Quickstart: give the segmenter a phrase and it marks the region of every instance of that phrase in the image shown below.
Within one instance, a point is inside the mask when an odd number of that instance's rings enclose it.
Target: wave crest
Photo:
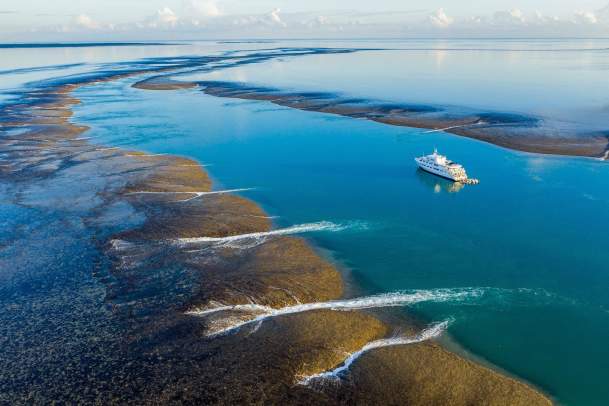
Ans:
[[[404,336],[381,339],[370,342],[359,350],[351,354],[345,359],[341,365],[331,370],[301,378],[298,383],[302,385],[309,385],[320,380],[333,379],[339,379],[342,374],[350,368],[353,363],[365,353],[375,349],[384,347],[411,344],[429,340],[440,336],[447,328],[452,320],[447,320],[440,323],[434,324],[414,336],[410,337]]]
[[[265,242],[268,237],[299,234],[324,231],[332,232],[336,232],[344,230],[353,226],[355,224],[339,224],[327,221],[319,221],[321,222],[308,223],[262,232],[249,233],[224,237],[208,237],[180,238],[173,241],[180,246],[206,243],[225,247],[244,248],[248,248]]]
[[[424,302],[457,302],[479,297],[484,294],[484,289],[478,288],[459,288],[453,289],[419,290],[408,292],[397,292],[352,299],[299,304],[276,309],[256,304],[226,305],[219,305],[202,309],[188,311],[186,314],[197,316],[207,316],[221,312],[240,312],[253,313],[251,318],[241,318],[228,326],[225,320],[211,320],[208,330],[208,336],[214,336],[226,334],[237,330],[244,326],[263,322],[268,319],[274,317],[317,310],[326,310],[345,311],[378,308],[406,306]]]

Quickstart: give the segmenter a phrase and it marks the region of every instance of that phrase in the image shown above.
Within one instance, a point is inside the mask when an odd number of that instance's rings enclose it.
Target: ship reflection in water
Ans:
[[[444,192],[449,193],[458,193],[463,189],[465,185],[459,182],[455,182],[430,174],[419,168],[417,168],[416,173],[417,178],[425,185],[432,189],[436,193],[440,193]]]

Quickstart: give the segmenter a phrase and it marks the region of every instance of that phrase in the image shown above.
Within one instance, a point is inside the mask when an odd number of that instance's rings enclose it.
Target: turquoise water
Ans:
[[[416,306],[416,312],[428,320],[454,319],[448,333],[470,352],[540,387],[562,403],[573,405],[603,405],[608,403],[609,339],[609,234],[609,165],[595,160],[520,153],[446,134],[389,126],[366,121],[277,107],[269,103],[215,98],[198,91],[150,92],[130,88],[130,80],[87,87],[77,91],[84,104],[77,107],[74,120],[92,126],[93,141],[153,152],[185,155],[208,165],[218,188],[256,188],[243,194],[261,204],[279,227],[324,220],[352,226],[340,232],[307,234],[314,243],[328,250],[351,271],[352,280],[366,293],[390,292],[402,289],[472,287],[496,288],[483,300],[466,304],[436,303]],[[389,79],[365,74],[366,67],[379,71],[378,52],[296,58],[228,70],[214,77],[227,78],[240,70],[247,75],[236,79],[293,88],[338,91],[370,97],[488,109],[532,112],[559,119],[570,109],[577,124],[596,126],[608,97],[599,75],[609,58],[596,49],[606,44],[600,43],[476,43],[475,58],[465,50],[405,51],[394,57],[413,60],[403,72],[395,63],[388,67]],[[481,185],[460,188],[416,169],[412,158],[430,152],[435,145],[452,159],[464,163],[469,174],[481,180]],[[498,65],[496,48],[569,49],[542,63],[556,75],[535,75],[535,88],[525,74],[541,64],[521,51],[512,68],[503,70],[507,87],[489,67]],[[452,43],[389,43],[393,46],[470,49],[471,42]],[[597,72],[590,76],[566,73],[565,61],[583,65],[593,53],[595,60],[585,68]],[[453,74],[442,69],[431,75],[429,69],[440,51],[452,62]],[[421,79],[430,76],[440,78],[453,89],[449,94]],[[402,78],[414,90],[408,94],[392,85]],[[217,47],[187,48],[188,52],[219,52]],[[337,61],[350,61],[343,76]],[[93,59],[100,61],[111,54],[104,50]],[[476,80],[476,72],[483,72],[489,80]],[[158,52],[175,53],[181,50],[158,48]],[[234,44],[230,47],[270,46]],[[487,61],[483,71],[478,64]]]
[[[449,332],[467,349],[491,362],[534,383],[568,404],[603,404],[609,397],[605,383],[609,364],[609,275],[607,268],[609,197],[607,164],[593,160],[543,156],[519,153],[445,134],[425,134],[420,130],[392,127],[369,122],[280,108],[268,103],[213,98],[196,91],[157,93],[129,89],[126,83],[86,89],[78,92],[85,102],[75,118],[92,126],[97,142],[192,157],[209,166],[220,188],[256,187],[245,194],[263,205],[280,226],[323,220],[359,225],[339,233],[319,233],[312,237],[317,244],[331,251],[352,270],[354,279],[364,291],[374,293],[416,288],[488,287],[505,288],[483,304],[421,306],[417,310],[430,319],[455,318]],[[454,159],[464,162],[472,175],[481,178],[481,185],[451,191],[451,184],[418,171],[411,159],[436,147]]]

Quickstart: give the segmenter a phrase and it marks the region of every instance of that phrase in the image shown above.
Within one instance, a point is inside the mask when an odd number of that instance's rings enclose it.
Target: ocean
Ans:
[[[599,159],[519,152],[439,131],[393,126],[370,121],[278,106],[267,101],[213,97],[195,88],[161,92],[133,89],[133,77],[82,87],[74,93],[83,103],[74,107],[73,122],[89,126],[89,142],[161,154],[173,154],[192,158],[205,165],[219,189],[249,189],[238,193],[260,204],[279,228],[327,221],[340,226],[308,233],[305,237],[339,264],[353,290],[368,295],[408,290],[463,289],[484,292],[470,301],[422,302],[405,309],[427,323],[451,320],[447,335],[463,352],[537,386],[560,403],[572,405],[602,405],[608,402],[609,350],[605,344],[609,339],[609,233],[609,165]],[[188,74],[187,79],[233,81],[294,91],[334,92],[347,97],[449,107],[455,110],[525,114],[541,118],[551,133],[564,127],[604,131],[609,87],[605,72],[609,63],[608,40],[440,40],[370,41],[291,41],[257,44],[199,42],[179,44],[30,49],[0,49],[0,103],[10,100],[10,93],[37,81],[101,68],[108,69],[143,58],[188,55],[214,55],[256,49],[306,47],[362,49],[352,53],[278,57],[258,63]],[[435,149],[464,165],[470,176],[480,179],[480,185],[460,186],[417,170],[414,159]],[[6,233],[18,233],[31,218],[12,214],[17,209],[3,205]]]

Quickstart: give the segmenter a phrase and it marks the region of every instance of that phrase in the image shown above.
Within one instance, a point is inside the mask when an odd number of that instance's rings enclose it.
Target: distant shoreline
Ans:
[[[328,92],[288,92],[277,89],[235,82],[212,81],[196,82],[206,94],[218,97],[252,100],[267,101],[277,105],[307,111],[312,111],[368,120],[390,125],[426,129],[430,132],[445,132],[486,142],[517,151],[547,154],[598,158],[606,160],[609,156],[609,136],[607,132],[597,131],[587,133],[571,131],[548,135],[546,130],[541,124],[543,120],[536,117],[519,114],[495,112],[473,112],[457,114],[448,109],[434,106],[400,103],[390,103],[364,99],[347,98]],[[143,87],[140,82],[137,87]],[[155,84],[159,83],[158,77]]]
[[[0,43],[0,49],[20,49],[43,48],[74,48],[97,47],[128,46],[158,46],[181,45],[185,45],[181,43],[169,42],[87,42],[67,43],[59,42],[53,43]]]

